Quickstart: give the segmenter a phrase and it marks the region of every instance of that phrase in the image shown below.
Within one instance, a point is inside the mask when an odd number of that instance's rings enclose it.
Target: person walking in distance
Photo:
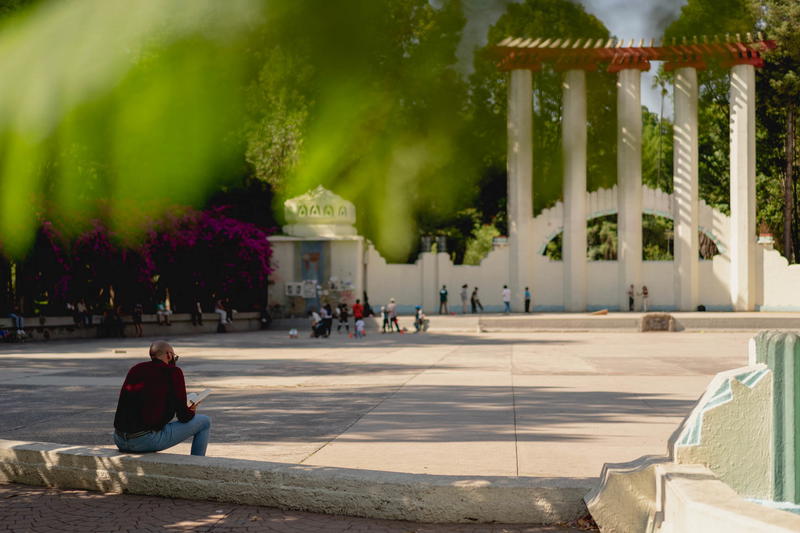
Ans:
[[[141,303],[135,303],[132,313],[132,322],[134,326],[135,332],[136,337],[142,337],[143,333],[142,325],[143,307]]]
[[[461,288],[460,295],[461,300],[462,304],[462,314],[467,314],[468,290],[467,284],[463,284]]]
[[[326,338],[330,336],[332,330],[333,320],[333,311],[332,307],[329,302],[326,302],[323,308],[325,311],[325,316],[324,314],[323,319],[325,326],[326,333],[325,336]]]
[[[646,313],[648,312],[648,301],[649,293],[648,289],[646,285],[643,285],[641,294],[642,298],[642,302],[643,312]]]
[[[364,308],[359,299],[357,299],[355,303],[352,307],[354,322],[364,317]]]
[[[193,302],[190,308],[190,313],[191,317],[192,325],[197,326],[203,326],[202,315],[202,308],[201,304],[200,299],[196,297]]]
[[[444,309],[444,314],[449,314],[448,305],[448,292],[446,286],[447,285],[443,285],[439,292],[440,301],[439,314],[443,314],[441,309]]]
[[[386,306],[381,306],[380,310],[382,315],[383,322],[382,323],[382,333],[392,332],[392,327],[390,322],[389,311]]]
[[[346,333],[349,334],[349,313],[347,304],[345,302],[341,302],[339,306],[339,313],[338,317],[339,319],[337,327],[337,332],[340,332],[343,325]]]
[[[478,287],[476,286],[473,290],[471,297],[471,306],[473,314],[477,312],[477,309],[480,309],[481,314],[483,311],[483,307],[480,301],[478,294]]]
[[[219,318],[217,329],[217,333],[226,333],[226,324],[228,319],[228,315],[223,303],[221,299],[216,299],[215,304],[214,313],[218,314]]]
[[[524,307],[525,313],[529,313],[530,311],[531,300],[532,296],[528,286],[526,286],[524,292]]]
[[[633,312],[634,310],[634,303],[635,289],[633,284],[631,284],[628,290],[629,306],[629,312]]]
[[[396,327],[398,332],[401,332],[397,315],[396,303],[394,298],[390,298],[389,304],[387,306],[387,311],[389,312],[390,324],[390,332],[394,331],[392,326]]]
[[[511,305],[510,307],[511,300],[511,290],[504,284],[502,292],[502,299],[504,306],[504,313],[511,313]]]

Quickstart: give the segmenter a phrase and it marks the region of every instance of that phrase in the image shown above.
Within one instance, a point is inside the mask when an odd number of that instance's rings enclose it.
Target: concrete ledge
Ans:
[[[633,461],[624,463],[606,463],[603,467],[599,484],[585,498],[587,507],[593,518],[603,531],[618,533],[628,533],[653,532],[652,521],[655,514],[656,488],[654,468],[657,464],[669,461],[666,456],[644,456]]]
[[[600,316],[593,316],[586,314],[564,314],[562,315],[522,316],[494,317],[482,316],[479,322],[481,331],[490,332],[523,331],[592,330],[599,329],[608,330],[625,330],[638,331],[640,326],[640,320],[638,316],[626,316],[625,314]],[[438,327],[432,323],[431,329],[434,330]]]
[[[139,455],[122,454],[112,449],[0,440],[0,482],[13,482],[61,488],[75,488],[109,492],[125,492],[187,499],[232,502],[342,515],[427,522],[488,522],[549,524],[577,519],[587,513],[582,497],[595,485],[596,479],[462,476],[438,476],[336,468],[159,453]]]
[[[99,332],[99,317],[95,318],[92,326],[80,328],[76,326],[72,317],[58,316],[46,317],[25,317],[25,330],[30,341],[42,341],[62,339],[73,339],[96,338]],[[143,315],[143,336],[166,336],[186,334],[209,333],[216,333],[219,317],[216,313],[203,313],[203,325],[192,325],[191,316],[188,312],[170,315],[171,326],[159,325],[155,315]],[[232,332],[250,331],[261,329],[260,318],[260,313],[254,312],[241,312],[236,314],[232,323],[227,325],[227,331]],[[125,324],[124,333],[128,336],[134,336],[134,328],[129,316],[124,316]],[[12,324],[10,319],[0,317],[0,329],[11,329]]]
[[[800,531],[800,516],[787,512],[766,507],[743,499],[731,488],[718,479],[708,468],[700,465],[682,465],[671,463],[666,463],[655,466],[658,495],[656,499],[657,504],[656,525],[659,531],[673,533],[701,531],[711,533],[717,532],[758,533],[786,533]]]
[[[587,507],[603,532],[623,533],[694,533],[698,532],[709,533],[786,533],[800,531],[800,516],[754,503],[742,498],[730,487],[717,478],[706,466],[675,464],[667,457],[646,456],[630,463],[608,464],[604,466],[600,485],[586,496]]]
[[[478,319],[478,327],[480,331],[488,332],[559,331],[640,331],[645,314],[641,313],[617,313],[597,316],[584,313],[574,313],[552,314],[546,313],[506,315],[480,315]],[[800,314],[784,313],[683,312],[670,313],[674,321],[674,331],[703,331],[708,330],[725,331],[769,329],[780,329],[795,330],[800,329]],[[431,320],[431,331],[435,332],[441,329],[457,329],[456,323],[467,317],[441,317],[433,316]],[[465,321],[461,329],[465,331],[475,331],[474,321],[469,322]]]

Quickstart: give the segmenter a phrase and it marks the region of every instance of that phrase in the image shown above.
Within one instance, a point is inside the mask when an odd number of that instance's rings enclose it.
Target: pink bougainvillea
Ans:
[[[201,211],[184,208],[175,208],[161,219],[151,223],[143,241],[133,245],[124,243],[100,221],[93,219],[89,228],[70,240],[65,239],[51,221],[43,221],[28,270],[36,271],[30,288],[40,293],[45,287],[56,301],[64,302],[85,299],[94,306],[101,307],[108,304],[113,292],[115,303],[130,307],[139,302],[149,308],[169,292],[173,310],[186,312],[196,299],[207,308],[213,299],[225,298],[242,308],[266,304],[266,286],[272,269],[270,262],[272,251],[267,237],[272,232],[225,215],[224,207]]]
[[[145,246],[157,266],[160,288],[169,288],[172,299],[185,302],[196,298],[203,302],[218,298],[229,298],[246,306],[265,303],[267,278],[272,271],[270,260],[272,252],[268,237],[269,233],[255,225],[226,216],[224,207],[201,211],[188,210],[180,214],[166,217],[153,226]]]

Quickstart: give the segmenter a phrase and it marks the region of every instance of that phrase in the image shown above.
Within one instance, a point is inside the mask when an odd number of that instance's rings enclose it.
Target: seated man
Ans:
[[[166,301],[162,301],[157,304],[156,311],[157,322],[159,325],[163,324],[169,326],[171,325],[170,318],[171,313],[172,315],[172,309],[167,308]]]
[[[12,321],[14,327],[17,331],[19,333],[24,331],[24,318],[20,310],[19,306],[14,306],[13,310],[9,315],[9,317]]]
[[[155,341],[150,348],[150,361],[137,364],[130,369],[121,390],[114,422],[114,440],[120,451],[138,453],[162,451],[193,436],[191,455],[205,456],[210,432],[210,417],[195,413],[196,406],[188,407],[183,372],[176,365],[178,358],[170,344],[164,341]],[[170,421],[176,415],[178,421]]]

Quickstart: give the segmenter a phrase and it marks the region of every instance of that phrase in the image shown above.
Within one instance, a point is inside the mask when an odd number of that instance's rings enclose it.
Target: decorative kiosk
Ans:
[[[356,211],[353,204],[321,186],[306,193],[284,202],[284,212],[287,225],[282,227],[284,235],[276,235],[269,238],[273,248],[273,265],[275,269],[269,289],[269,301],[273,307],[277,305],[288,315],[302,315],[312,308],[318,308],[328,302],[334,308],[341,300],[351,306],[364,292],[364,238],[358,235],[355,227]]]

